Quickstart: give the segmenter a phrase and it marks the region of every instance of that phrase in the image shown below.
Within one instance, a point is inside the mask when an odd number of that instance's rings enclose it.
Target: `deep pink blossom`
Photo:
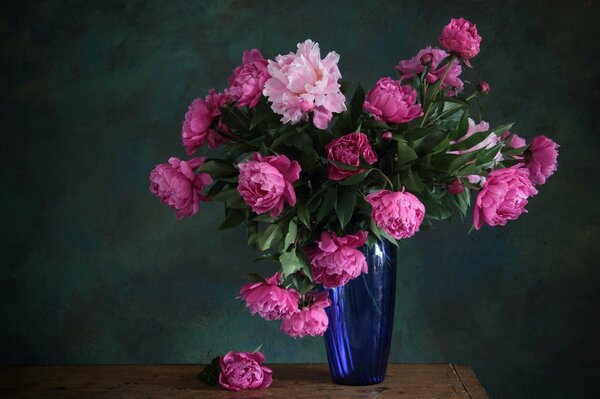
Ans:
[[[229,352],[220,358],[219,364],[220,368],[219,383],[221,387],[231,391],[239,391],[243,390],[268,388],[272,383],[272,371],[270,368],[263,366],[265,359],[264,353],[259,352]]]
[[[443,50],[438,48],[428,47],[421,49],[412,59],[400,61],[396,68],[401,73],[400,80],[411,79],[416,75],[420,75],[425,71],[425,66],[422,61],[424,57],[428,56],[430,68],[425,80],[431,85],[442,78],[446,73],[446,77],[440,87],[442,89],[449,87],[453,88],[449,94],[453,95],[457,92],[462,90],[464,85],[462,81],[459,77],[462,71],[461,64],[457,61],[453,62],[451,66],[449,63],[439,68],[438,66],[442,60],[448,56],[448,53]],[[445,71],[450,67],[447,73]]]
[[[361,156],[371,165],[377,162],[377,156],[374,152],[367,136],[363,133],[358,132],[348,134],[333,140],[327,144],[326,148],[329,165],[328,177],[332,180],[338,181],[362,172],[366,169],[348,170],[339,167],[333,161],[356,167],[361,165]]]
[[[279,286],[281,283],[281,275],[277,273],[263,282],[257,282],[244,284],[241,288],[239,297],[245,301],[247,307],[253,315],[258,314],[263,318],[267,320],[277,320],[294,313],[298,311],[298,302],[300,298],[300,294],[294,289],[287,289]]]
[[[324,334],[328,326],[328,318],[324,309],[332,304],[328,296],[327,290],[316,295],[313,302],[309,305],[301,308],[299,312],[293,314],[283,319],[281,326],[281,331],[292,337],[297,338],[308,336],[319,336]]]
[[[339,55],[331,51],[325,58],[321,59],[319,44],[307,39],[304,43],[299,43],[297,52],[284,55],[278,55],[274,61],[269,60],[268,71],[271,77],[267,80],[263,93],[272,104],[272,110],[282,116],[281,122],[294,124],[308,119],[309,112],[313,112],[313,122],[315,126],[325,130],[334,113],[339,113],[346,110],[345,99],[338,82],[341,77],[338,67]]]
[[[382,229],[392,237],[398,239],[410,238],[418,232],[425,215],[425,207],[417,197],[410,193],[402,191],[400,192],[392,192],[388,190],[381,190],[367,195],[367,201],[371,204],[372,208],[371,218],[375,221],[376,225]]]
[[[525,207],[528,202],[528,198],[537,194],[537,191],[529,178],[529,171],[520,164],[514,167],[494,170],[489,174],[487,179],[478,195],[474,206],[473,219],[474,227],[478,230],[485,223],[491,226],[505,225],[510,220],[516,220],[522,213],[526,211]]]
[[[186,152],[189,155],[193,154],[200,146],[207,144],[209,148],[215,148],[228,140],[220,133],[228,133],[228,129],[221,119],[221,108],[227,100],[226,96],[211,89],[208,95],[203,99],[195,99],[189,106],[185,116],[181,132],[183,144]]]
[[[423,115],[422,107],[417,102],[417,92],[409,85],[402,85],[399,81],[385,77],[378,80],[374,87],[370,89],[364,102],[363,107],[365,111],[371,113],[376,120],[393,123],[405,123]]]
[[[502,140],[507,140],[509,136],[511,138],[510,142],[506,143],[512,148],[520,148],[526,146],[526,142],[525,139],[510,131],[506,131],[502,136]]]
[[[212,179],[208,174],[204,173],[195,174],[193,171],[203,164],[205,158],[199,157],[184,161],[172,156],[167,163],[157,165],[150,174],[150,191],[160,199],[165,204],[176,210],[176,216],[178,220],[186,216],[192,216],[197,213],[201,201],[209,199],[201,194],[204,188],[212,183]]]
[[[336,234],[329,231],[323,231],[315,248],[311,248],[307,250],[311,264],[314,281],[321,284],[326,288],[332,288],[344,285],[349,281],[357,277],[362,273],[368,273],[368,268],[364,254],[357,249],[364,245],[368,234],[366,231],[359,231],[353,234],[338,237]]]
[[[251,108],[255,107],[259,101],[266,82],[270,76],[267,70],[267,61],[258,49],[253,49],[249,51],[244,51],[242,59],[242,64],[234,69],[233,74],[229,79],[230,88],[226,90],[226,94],[231,101],[236,101],[239,107],[247,106]]]
[[[477,31],[476,25],[463,18],[455,19],[453,18],[443,29],[440,39],[440,42],[443,48],[450,53],[455,54],[464,61],[467,66],[470,66],[469,59],[475,56],[479,53],[481,40],[482,40]]]
[[[533,138],[528,151],[526,166],[529,171],[529,176],[532,182],[537,185],[544,184],[548,178],[557,170],[558,144],[546,136],[541,135]]]
[[[255,153],[252,159],[238,165],[240,172],[238,182],[238,191],[247,204],[251,207],[254,212],[261,214],[269,212],[272,217],[276,217],[282,212],[285,201],[292,207],[296,202],[296,195],[292,183],[298,180],[301,169],[297,161],[292,161],[284,155],[272,156],[263,156],[259,153]]]

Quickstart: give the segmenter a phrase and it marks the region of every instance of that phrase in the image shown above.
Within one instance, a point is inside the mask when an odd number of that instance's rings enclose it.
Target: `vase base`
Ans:
[[[332,381],[336,384],[340,385],[353,386],[365,386],[378,384],[384,381],[385,376],[375,376],[377,377],[359,378],[336,378],[332,377]]]

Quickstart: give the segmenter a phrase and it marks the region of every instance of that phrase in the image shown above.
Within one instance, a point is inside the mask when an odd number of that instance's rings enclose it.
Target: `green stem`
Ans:
[[[435,86],[432,96],[431,95],[431,100],[428,105],[420,125],[420,128],[424,126],[430,111],[432,105],[435,101],[435,99],[438,94],[438,93],[446,78],[451,66],[456,59],[456,55],[453,55],[448,63],[443,75],[439,84]]]
[[[375,169],[377,168],[373,169],[375,170],[383,177],[386,182],[386,184],[389,184],[391,190],[393,191],[394,189],[393,183],[390,180],[385,174],[384,172],[379,169]]]

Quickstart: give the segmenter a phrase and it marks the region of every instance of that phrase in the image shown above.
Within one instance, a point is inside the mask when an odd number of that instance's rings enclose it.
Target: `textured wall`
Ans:
[[[440,29],[450,17],[464,16],[475,21],[485,41],[470,79],[490,81],[493,94],[484,100],[486,119],[492,123],[518,121],[516,131],[528,137],[546,132],[562,144],[559,171],[530,203],[529,213],[506,228],[489,229],[467,236],[468,225],[447,222],[401,245],[393,362],[461,362],[471,365],[494,398],[567,398],[599,396],[598,375],[600,323],[597,316],[600,297],[598,182],[599,6],[595,1],[548,2],[429,1],[416,4],[398,0],[373,2],[249,1],[171,2],[153,1],[43,1],[32,7],[20,2],[0,6],[0,72],[1,182],[0,364],[200,362],[229,349],[249,350],[264,342],[266,355],[273,362],[325,362],[322,339],[291,340],[278,332],[278,326],[250,316],[234,298],[247,270],[269,271],[272,266],[254,264],[242,230],[217,231],[222,210],[215,204],[205,204],[195,218],[179,221],[148,192],[148,174],[154,164],[183,154],[178,133],[188,101],[215,86],[220,89],[245,48],[260,47],[267,56],[289,51],[305,37],[319,41],[325,51],[336,49],[341,55],[340,67],[344,78],[370,85],[380,76],[393,75],[396,62],[437,41]]]

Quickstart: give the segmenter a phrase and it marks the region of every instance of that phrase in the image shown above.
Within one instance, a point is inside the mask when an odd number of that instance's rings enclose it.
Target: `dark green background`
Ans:
[[[21,2],[1,6],[0,43],[2,51],[0,80],[2,271],[0,275],[0,364],[203,362],[229,349],[252,350],[261,343],[270,362],[324,362],[325,354],[321,338],[293,340],[278,332],[278,324],[251,317],[235,297],[247,271],[271,272],[273,265],[256,265],[242,229],[217,231],[222,209],[216,204],[204,204],[196,217],[177,222],[173,211],[161,205],[148,191],[148,175],[153,165],[183,154],[179,133],[183,115],[190,100],[212,88],[222,89],[245,48],[259,47],[269,57],[295,49],[296,43],[308,37],[320,42],[324,52],[334,50],[341,54],[340,68],[345,79],[362,81],[368,87],[380,76],[394,75],[394,65],[428,44],[436,44],[442,26],[452,17],[464,16],[476,22],[484,41],[469,78],[476,82],[483,78],[491,83],[492,95],[484,99],[485,119],[494,124],[516,120],[516,131],[525,137],[546,133],[561,144],[560,168],[528,206],[530,213],[505,228],[486,228],[467,237],[467,224],[443,224],[401,244],[392,362],[457,362],[471,365],[493,398],[551,398],[598,397],[600,273],[599,263],[599,117],[599,7],[596,1],[547,2],[429,1],[418,4],[395,0],[374,2],[250,1],[179,2],[151,1],[42,1],[31,5]]]

